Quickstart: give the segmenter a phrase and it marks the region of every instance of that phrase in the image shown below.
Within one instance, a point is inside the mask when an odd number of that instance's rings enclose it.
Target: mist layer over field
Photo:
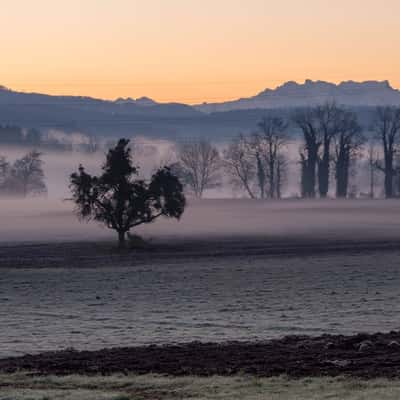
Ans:
[[[181,238],[179,239],[220,237],[261,236],[268,238],[279,237],[319,238],[358,239],[369,239],[400,238],[400,203],[396,200],[319,200],[312,201],[298,200],[268,201],[237,199],[215,199],[197,200],[189,199],[187,210],[180,221],[160,219],[150,225],[139,227],[136,231],[148,239]],[[18,241],[31,242],[96,240],[103,239],[114,239],[114,232],[94,222],[80,222],[73,213],[73,203],[62,199],[46,198],[33,198],[29,199],[0,199],[0,242],[13,242]]]
[[[44,175],[48,191],[48,197],[58,199],[68,197],[69,193],[68,185],[70,174],[78,169],[81,163],[90,174],[98,174],[105,160],[105,150],[92,153],[75,151],[54,151],[45,149],[42,154]],[[187,142],[183,140],[176,142],[165,140],[140,137],[131,138],[131,146],[134,165],[139,166],[139,177],[148,179],[154,171],[161,166],[168,165],[176,161],[180,146]],[[299,150],[302,145],[298,138],[293,138],[286,146],[285,151],[287,162],[282,179],[282,195],[286,198],[300,197],[300,177]],[[362,194],[364,198],[369,191],[369,170],[366,162],[367,156],[366,150],[359,155],[358,167],[350,172],[349,191],[355,195]],[[220,185],[204,192],[204,198],[242,198],[247,196],[245,191],[232,186],[231,181],[232,177],[226,172],[222,162],[219,169]],[[0,146],[0,156],[6,157],[7,161],[11,163],[32,149]],[[375,173],[375,193],[379,198],[382,194],[383,174]],[[230,141],[215,144],[222,159]],[[332,167],[330,196],[334,197],[335,193],[334,171]],[[105,149],[113,145],[114,141],[104,143],[105,138],[100,145]],[[70,145],[71,141],[74,135],[63,135]],[[194,142],[193,138],[186,143]]]
[[[100,172],[106,156],[106,151],[98,151],[93,153],[74,151],[55,151],[44,149],[41,157],[44,162],[43,167],[48,193],[48,197],[54,199],[62,199],[69,196],[69,191],[68,187],[70,174],[78,169],[81,163],[90,174],[97,174]],[[171,141],[157,140],[152,140],[139,137],[131,140],[131,148],[134,155],[134,164],[140,166],[138,175],[142,178],[147,178],[160,166],[170,163],[173,158],[173,153],[174,145]],[[33,148],[26,147],[12,147],[0,146],[0,155],[5,157],[8,162],[12,164],[16,159],[21,157]]]

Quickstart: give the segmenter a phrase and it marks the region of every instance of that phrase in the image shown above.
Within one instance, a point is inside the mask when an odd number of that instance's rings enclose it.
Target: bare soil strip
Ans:
[[[71,242],[0,244],[0,267],[11,268],[18,267],[27,268],[31,267],[36,268],[71,267],[75,268],[107,266],[132,266],[150,263],[184,262],[190,260],[213,258],[246,257],[294,257],[309,256],[321,254],[358,254],[362,253],[400,251],[400,240],[391,238],[376,238],[355,240],[347,238],[327,237],[318,238],[310,237],[268,237],[259,236],[250,236],[240,237],[214,236],[193,238],[185,240],[181,238],[171,238],[149,243],[139,247],[118,250],[114,242]]]
[[[313,338],[305,336],[290,336],[282,339],[259,343],[231,342],[221,344],[193,342],[188,344],[107,349],[93,352],[69,350],[39,354],[0,360],[0,372],[11,373],[21,370],[28,370],[41,375],[98,374],[128,373],[143,374],[151,373],[178,376],[209,376],[213,375],[228,376],[239,374],[246,374],[265,377],[269,377],[285,375],[296,378],[305,377],[338,376],[343,375],[365,379],[382,378],[400,378],[400,332],[370,334],[361,334],[350,336],[337,336],[325,335]]]

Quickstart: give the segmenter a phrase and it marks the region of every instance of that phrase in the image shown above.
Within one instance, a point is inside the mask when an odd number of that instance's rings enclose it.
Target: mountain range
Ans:
[[[337,84],[321,81],[307,80],[302,84],[292,81],[287,82],[275,89],[265,89],[254,97],[246,98],[220,103],[206,103],[196,106],[196,109],[206,112],[218,112],[242,109],[265,109],[310,106],[332,101],[336,101],[339,104],[347,106],[357,106],[400,105],[400,91],[392,87],[388,81],[369,81],[361,82],[347,81]]]
[[[400,91],[392,87],[388,81],[374,81],[358,82],[348,81],[337,84],[321,81],[307,80],[303,83],[287,82],[275,89],[266,89],[253,97],[218,103],[205,103],[193,106],[179,103],[159,103],[147,97],[137,99],[129,98],[120,98],[114,101],[76,96],[56,96],[37,93],[16,92],[0,85],[0,124],[7,124],[44,129],[59,129],[67,132],[78,131],[106,136],[143,135],[168,138],[192,136],[205,136],[216,137],[231,136],[239,132],[253,129],[257,122],[266,112],[288,115],[294,107],[310,106],[331,101],[356,109],[366,120],[373,107],[380,105],[400,105]]]

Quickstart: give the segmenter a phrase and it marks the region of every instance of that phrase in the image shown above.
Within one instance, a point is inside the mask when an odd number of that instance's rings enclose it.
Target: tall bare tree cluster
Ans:
[[[260,120],[252,133],[236,135],[221,152],[207,140],[193,141],[179,147],[177,153],[177,161],[172,167],[175,174],[180,177],[186,188],[197,197],[202,197],[206,190],[219,187],[225,182],[253,199],[281,199],[290,166],[293,170],[297,165],[300,178],[300,193],[303,198],[324,198],[334,194],[338,199],[356,196],[356,176],[363,162],[368,173],[369,185],[369,197],[374,198],[378,192],[376,188],[380,173],[384,178],[384,195],[388,198],[400,195],[400,154],[398,150],[400,143],[400,107],[378,107],[375,111],[367,148],[367,136],[362,127],[355,112],[333,103],[327,103],[320,106],[298,109],[286,120],[280,117],[267,115]],[[299,155],[297,161],[289,157],[289,145],[300,141]],[[300,135],[293,136],[295,128]]]
[[[232,184],[238,188],[242,188],[248,193],[251,198],[271,198],[269,199],[281,198],[283,184],[285,179],[287,158],[286,155],[288,140],[287,130],[288,126],[286,122],[281,118],[277,117],[264,117],[258,124],[255,132],[247,136],[239,134],[224,152],[224,168],[229,177]]]
[[[281,198],[283,185],[285,181],[287,162],[286,154],[288,141],[287,129],[288,125],[282,118],[266,116],[257,124],[257,128],[253,133],[246,135],[241,134],[234,138],[228,146],[221,152],[207,140],[194,140],[179,147],[177,151],[177,160],[172,166],[173,171],[189,191],[199,198],[203,196],[205,190],[220,187],[223,182],[223,176],[227,177],[231,185],[236,189],[244,190],[250,198]]]
[[[303,134],[303,144],[300,150],[301,180],[301,189],[302,197],[315,198],[318,189],[319,197],[323,198],[327,197],[330,188],[331,166],[335,167],[336,191],[336,197],[346,197],[348,193],[350,166],[364,142],[364,138],[356,114],[332,103],[328,103],[317,107],[300,110],[294,114],[293,121]]]

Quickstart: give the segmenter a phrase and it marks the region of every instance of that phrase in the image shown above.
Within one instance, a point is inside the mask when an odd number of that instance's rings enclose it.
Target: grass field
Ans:
[[[0,400],[90,400],[177,399],[206,400],[210,399],[227,400],[257,400],[261,399],[274,400],[318,400],[322,399],[339,400],[396,400],[400,398],[400,381],[377,380],[363,381],[345,378],[318,378],[295,380],[290,380],[284,377],[276,378],[257,378],[248,376],[199,378],[195,377],[172,378],[168,377],[151,375],[137,376],[128,376],[118,375],[107,377],[68,376],[64,377],[33,377],[23,373],[0,376]]]

